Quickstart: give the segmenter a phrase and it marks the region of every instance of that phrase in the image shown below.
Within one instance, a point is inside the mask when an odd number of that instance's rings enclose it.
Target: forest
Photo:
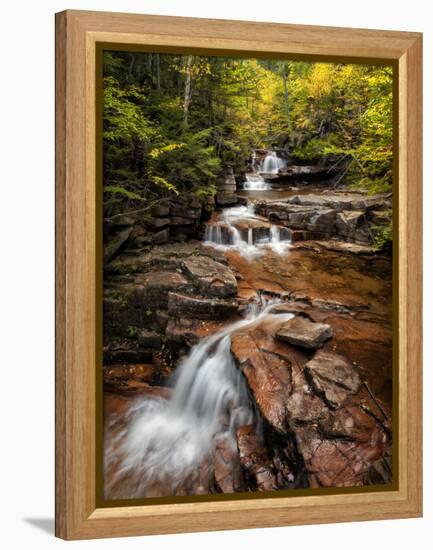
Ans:
[[[108,500],[263,492],[391,484],[393,479],[392,374],[393,249],[392,234],[393,177],[393,71],[383,66],[112,51],[103,53],[103,192],[104,219],[103,306],[104,498]]]
[[[142,202],[153,205],[174,195],[191,192],[202,201],[216,193],[215,181],[220,171],[230,165],[238,179],[245,172],[252,150],[274,148],[282,151],[296,163],[324,163],[338,171],[333,186],[348,186],[372,193],[392,191],[392,68],[362,65],[175,55],[132,52],[105,52],[104,58],[104,202],[106,219],[118,211],[139,209]],[[380,230],[379,241],[390,238],[390,225]]]

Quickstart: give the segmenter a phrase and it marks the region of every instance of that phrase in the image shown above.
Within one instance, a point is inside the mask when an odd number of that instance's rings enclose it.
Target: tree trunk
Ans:
[[[286,66],[284,62],[282,65],[282,76],[284,92],[285,103],[287,122],[287,127],[289,138],[291,137],[291,126],[290,113],[289,98],[287,84]]]
[[[156,82],[157,90],[160,91],[161,87],[161,81],[160,62],[160,56],[158,52],[156,55]]]
[[[188,121],[189,109],[191,98],[191,71],[193,56],[189,55],[187,59],[186,72],[185,89],[184,93],[184,97],[183,114],[184,112],[183,123],[184,129],[186,129],[188,125]]]

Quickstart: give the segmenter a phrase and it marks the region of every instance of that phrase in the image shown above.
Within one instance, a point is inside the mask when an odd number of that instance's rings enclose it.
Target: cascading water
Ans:
[[[224,209],[222,213],[220,222],[209,223],[206,227],[203,245],[213,247],[222,251],[236,250],[244,257],[248,260],[252,260],[262,255],[266,249],[270,249],[279,254],[283,254],[287,252],[291,246],[290,235],[289,231],[269,224],[254,213],[254,203],[250,203],[246,206],[241,206]],[[237,226],[240,225],[247,225],[252,222],[256,226],[263,222],[262,232],[260,238],[255,239],[254,234],[254,226],[247,227],[246,231],[241,232]]]
[[[276,152],[272,152],[266,156],[263,163],[261,170],[264,173],[272,174],[273,173],[278,173],[279,169],[285,166],[285,161],[277,156]]]
[[[262,191],[269,190],[270,188],[269,184],[265,181],[261,175],[257,174],[246,174],[246,180],[242,185],[242,189],[248,191],[253,191],[258,190]]]
[[[153,484],[164,484],[167,494],[173,493],[179,485],[185,482],[207,462],[207,476],[212,474],[212,456],[217,439],[224,439],[229,448],[236,449],[236,432],[239,427],[254,422],[255,412],[243,375],[235,364],[231,351],[231,335],[236,332],[265,322],[271,324],[283,323],[294,316],[289,313],[272,313],[275,301],[249,311],[245,319],[234,323],[197,344],[176,371],[172,396],[168,401],[160,398],[143,398],[129,413],[129,427],[121,432],[107,450],[107,460],[119,461],[112,484],[118,483],[128,476],[134,478],[134,494],[128,494],[128,498],[146,495]]]

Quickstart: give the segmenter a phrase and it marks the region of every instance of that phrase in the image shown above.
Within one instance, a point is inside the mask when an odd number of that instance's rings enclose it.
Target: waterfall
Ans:
[[[112,458],[116,450],[120,458],[114,482],[120,482],[126,476],[136,474],[135,494],[128,497],[143,496],[153,483],[163,483],[172,491],[198,469],[206,461],[211,461],[216,437],[225,439],[227,444],[235,449],[237,428],[254,422],[255,412],[243,375],[235,364],[231,351],[231,335],[237,331],[263,323],[282,323],[292,318],[293,314],[271,313],[275,301],[249,311],[247,317],[228,326],[215,334],[204,339],[192,348],[188,356],[176,370],[172,396],[169,400],[145,397],[130,413],[130,422],[112,448],[108,449],[108,455]]]
[[[209,225],[209,223],[206,227],[205,232],[205,241],[213,242],[217,245],[223,245],[222,229],[220,225]]]
[[[283,254],[287,252],[291,246],[290,233],[287,229],[272,225],[255,214],[253,202],[245,206],[241,206],[229,208],[223,210],[220,222],[207,224],[205,232],[204,241],[204,246],[211,246],[222,251],[227,251],[234,250],[238,252],[245,258],[250,261],[261,256],[267,248],[278,254]],[[248,225],[248,223],[254,224],[242,232],[238,229],[237,224]],[[254,227],[260,230],[260,238],[255,237]],[[225,239],[221,227],[225,227]],[[261,222],[264,226],[259,226]]]
[[[268,173],[270,174],[274,173],[278,173],[279,169],[286,165],[285,164],[284,160],[277,156],[276,152],[272,152],[266,156],[263,163],[261,171],[264,173]]]
[[[246,174],[246,181],[242,185],[242,189],[247,191],[262,190],[269,190],[270,188],[269,184],[265,181],[261,175],[255,174]]]

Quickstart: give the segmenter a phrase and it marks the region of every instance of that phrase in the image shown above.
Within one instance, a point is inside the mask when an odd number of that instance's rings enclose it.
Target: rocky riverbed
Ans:
[[[346,487],[390,482],[392,478],[392,258],[372,250],[369,228],[388,215],[391,197],[380,196],[372,198],[346,193],[284,195],[283,200],[256,200],[253,218],[238,219],[234,226],[249,247],[257,248],[258,254],[245,254],[230,241],[231,219],[223,242],[211,247],[196,239],[158,244],[150,241],[123,245],[105,266],[104,311],[105,494],[108,499],[152,496],[276,490],[309,487]],[[248,397],[230,397],[219,415],[207,449],[193,466],[180,472],[172,465],[175,484],[168,473],[143,478],[144,459],[128,463],[125,442],[141,414],[149,415],[149,407],[165,411],[178,391],[178,366],[189,362],[196,345],[212,335],[216,337],[205,358],[224,357],[240,375]],[[224,344],[219,336],[230,326],[227,350],[214,351]],[[271,236],[276,234],[285,239],[282,247],[272,247]],[[226,223],[217,212],[208,224],[222,226]],[[138,234],[134,226],[125,241]],[[146,416],[145,426],[155,417]],[[255,306],[263,313],[251,312]]]

